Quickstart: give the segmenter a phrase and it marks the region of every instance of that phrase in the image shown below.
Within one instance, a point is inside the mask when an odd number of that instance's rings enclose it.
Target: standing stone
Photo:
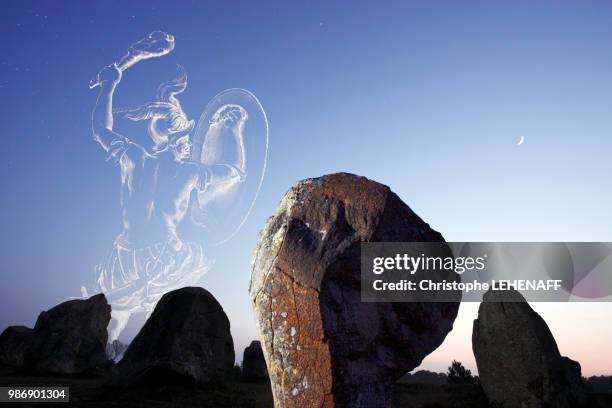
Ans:
[[[231,374],[234,363],[234,348],[230,330],[230,323],[220,304],[207,290],[197,287],[185,287],[164,294],[143,327],[131,343],[116,368],[115,376],[112,382],[121,386],[127,386],[143,384],[156,385],[166,385],[171,383],[200,385],[221,382]]]
[[[242,372],[244,378],[248,380],[264,380],[268,379],[268,375],[266,363],[260,341],[252,341],[250,345],[244,350]]]
[[[109,360],[116,362],[120,361],[124,354],[128,346],[118,340],[114,340],[114,341],[106,345],[106,355]]]
[[[25,370],[35,372],[62,375],[78,374],[88,372],[93,372],[104,368],[107,363],[105,348],[107,341],[107,327],[110,320],[111,309],[103,293],[81,301],[81,299],[66,301],[47,311],[42,312],[38,318],[32,334],[32,340],[25,354]]]
[[[473,327],[472,345],[479,373],[481,386],[491,403],[506,408],[572,407],[583,403],[586,397],[585,389],[582,381],[580,363],[561,356],[554,338],[545,321],[532,309],[519,292],[512,290],[500,292],[490,290],[485,294]]]
[[[437,348],[451,329],[460,303],[362,303],[360,295],[360,243],[365,242],[444,242],[443,237],[420,218],[387,187],[363,177],[341,173],[298,182],[283,198],[274,216],[270,218],[262,231],[254,256],[250,287],[250,294],[267,363],[276,407],[388,407],[393,382],[420,364],[424,357]]]
[[[9,367],[19,369],[23,368],[24,362],[24,355],[31,341],[33,330],[24,326],[9,326],[0,335],[0,365],[8,366]]]

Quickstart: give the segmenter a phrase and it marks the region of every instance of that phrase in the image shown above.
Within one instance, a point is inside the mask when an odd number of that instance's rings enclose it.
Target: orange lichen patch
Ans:
[[[271,377],[277,378],[281,384],[273,390],[276,401],[282,401],[282,407],[299,407],[322,406],[326,394],[331,393],[331,366],[328,346],[323,340],[323,329],[318,308],[318,291],[296,284],[291,277],[277,268],[271,278],[268,292],[275,301],[269,301],[269,312],[270,330],[268,334],[273,352],[273,360],[269,367]]]
[[[344,173],[340,173],[323,180],[320,187],[316,192],[321,195],[335,198],[349,206],[353,206],[359,208],[369,208],[370,211],[378,212],[383,210],[390,190],[388,187],[370,180],[364,177],[357,177],[353,175]]]

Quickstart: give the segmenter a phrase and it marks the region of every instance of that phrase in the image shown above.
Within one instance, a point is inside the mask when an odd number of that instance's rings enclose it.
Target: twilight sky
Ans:
[[[239,359],[245,346],[256,336],[247,290],[251,254],[261,228],[286,190],[297,180],[338,171],[360,174],[389,185],[413,210],[451,241],[612,241],[612,218],[610,214],[612,159],[612,4],[605,2],[437,2],[434,6],[421,2],[273,2],[141,1],[56,2],[4,1],[1,6],[0,101],[3,159],[0,163],[0,330],[15,324],[33,325],[38,313],[79,292],[79,287],[92,279],[94,266],[109,252],[120,227],[118,169],[108,162],[90,135],[90,113],[97,94],[86,86],[99,69],[123,55],[128,45],[157,29],[175,34],[177,47],[169,56],[141,63],[126,73],[117,95],[118,105],[135,105],[153,98],[158,84],[175,76],[175,63],[182,63],[190,77],[188,89],[180,98],[187,113],[196,120],[209,99],[224,88],[243,87],[257,94],[270,120],[269,170],[253,213],[238,236],[215,250],[216,266],[201,280],[228,312]],[[584,374],[612,374],[612,330],[609,325],[612,303],[532,305],[548,322],[563,354],[581,362]],[[443,345],[421,367],[443,371],[454,358],[474,369],[470,338],[478,304],[463,304],[455,328]],[[523,146],[515,146],[520,136],[526,137]]]

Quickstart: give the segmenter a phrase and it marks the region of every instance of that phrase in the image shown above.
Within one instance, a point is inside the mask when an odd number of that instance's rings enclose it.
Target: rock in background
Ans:
[[[9,326],[0,335],[0,365],[2,365],[17,369],[22,369],[24,365],[24,356],[32,338],[33,329],[23,326]]]
[[[478,313],[478,318],[474,321],[472,342],[482,388],[491,402],[505,408],[522,407],[520,408],[553,407],[561,408],[577,406],[585,402],[586,394],[581,377],[580,363],[561,356],[554,338],[545,321],[532,309],[519,292],[513,290],[501,292],[491,290],[485,294]]]
[[[105,348],[107,341],[107,326],[111,318],[111,309],[103,293],[87,299],[66,301],[39,315],[31,337],[32,339],[25,353],[24,364],[25,371],[61,375],[71,375],[97,371],[104,368],[107,363]]]
[[[123,356],[128,347],[129,346],[123,343],[118,340],[114,340],[113,342],[107,343],[106,348],[106,355],[108,359],[114,362],[118,362]]]
[[[244,350],[242,368],[242,374],[244,379],[249,380],[265,380],[269,379],[267,370],[266,363],[260,341],[252,341],[250,345]]]
[[[234,363],[234,348],[230,330],[230,323],[220,304],[209,292],[202,288],[186,287],[164,294],[141,330],[133,340],[116,368],[116,372],[112,382],[116,385],[125,386],[144,384],[155,385],[220,383],[231,374]]]
[[[423,358],[438,347],[451,329],[459,307],[459,303],[362,303],[360,296],[360,243],[365,242],[421,241],[444,242],[443,237],[420,218],[386,186],[355,175],[341,173],[298,182],[283,198],[275,215],[267,221],[254,254],[250,293],[270,377],[276,407],[385,407],[389,405],[391,389],[394,381],[420,364]]]

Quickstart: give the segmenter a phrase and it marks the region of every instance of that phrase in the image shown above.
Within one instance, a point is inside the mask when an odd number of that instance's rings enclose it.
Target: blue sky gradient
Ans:
[[[10,324],[33,324],[37,314],[69,296],[78,296],[80,286],[91,281],[94,266],[107,254],[120,229],[119,174],[92,139],[89,119],[97,93],[86,86],[99,69],[123,56],[128,45],[157,29],[176,35],[176,49],[166,57],[140,63],[126,73],[115,98],[119,106],[136,105],[153,98],[158,84],[174,77],[177,63],[183,64],[189,76],[189,87],[180,98],[188,115],[197,120],[209,99],[224,88],[243,87],[257,95],[267,112],[270,124],[269,170],[253,213],[238,236],[215,252],[216,266],[201,283],[219,299],[230,318],[238,353],[256,336],[247,291],[251,256],[261,227],[287,189],[298,180],[338,171],[357,173],[389,185],[410,207],[451,241],[612,241],[611,198],[612,150],[612,5],[607,2],[391,2],[265,2],[145,1],[56,2],[6,1],[1,3],[0,24],[3,46],[0,55],[0,132],[4,149],[0,167],[0,260],[0,331]],[[579,355],[587,336],[610,340],[609,327],[604,334],[591,327],[583,339],[557,337],[561,348]],[[441,369],[462,349],[469,364],[469,339],[449,339],[453,352],[426,367]],[[610,317],[612,306],[596,303],[588,312]],[[586,373],[601,373],[594,359],[582,358]],[[585,310],[573,305],[560,305],[566,315],[582,315]],[[473,309],[459,318],[470,323]],[[520,136],[526,137],[523,146],[515,146]]]

